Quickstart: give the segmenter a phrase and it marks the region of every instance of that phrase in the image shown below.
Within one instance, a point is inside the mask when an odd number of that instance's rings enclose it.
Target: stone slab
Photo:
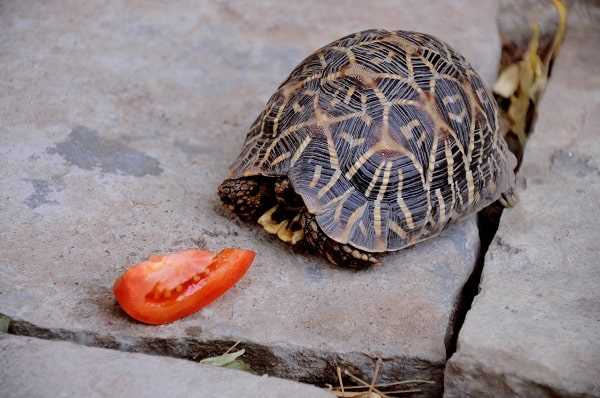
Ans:
[[[445,380],[445,397],[600,397],[600,246],[600,224],[597,217],[600,204],[600,79],[598,72],[600,33],[600,9],[579,4],[573,9],[566,41],[554,68],[552,77],[539,109],[539,119],[526,150],[522,173],[527,178],[527,188],[520,194],[521,202],[516,208],[504,212],[498,233],[485,258],[481,290],[467,316],[459,335],[458,350],[448,363]]]
[[[448,339],[452,336],[454,314],[462,287],[475,265],[480,244],[474,219],[451,228],[438,239],[385,258],[385,266],[358,273],[333,268],[319,258],[301,255],[255,228],[223,217],[215,191],[239,149],[246,130],[281,80],[311,51],[347,33],[373,27],[420,30],[438,35],[462,51],[490,82],[493,78],[499,55],[494,1],[423,2],[419,1],[341,2],[217,2],[184,0],[176,3],[48,1],[2,3],[0,15],[0,85],[0,179],[2,186],[0,211],[0,311],[13,318],[13,333],[75,340],[84,344],[186,357],[215,354],[241,339],[254,370],[313,383],[334,382],[336,364],[350,367],[355,374],[368,378],[376,355],[387,359],[382,379],[424,378],[436,381],[429,392],[439,395]],[[134,323],[121,312],[112,297],[111,282],[131,264],[152,254],[197,246],[215,249],[228,245],[254,249],[259,255],[246,278],[223,298],[196,315],[167,326],[151,327]]]
[[[79,397],[145,397],[152,398],[201,396],[205,398],[229,398],[248,397],[283,398],[294,397],[321,398],[334,397],[331,393],[313,386],[271,377],[254,375],[240,371],[198,364],[185,360],[141,354],[133,354],[98,348],[86,347],[66,342],[54,342],[33,338],[0,334],[0,353],[4,359],[0,371],[0,381],[3,398]]]

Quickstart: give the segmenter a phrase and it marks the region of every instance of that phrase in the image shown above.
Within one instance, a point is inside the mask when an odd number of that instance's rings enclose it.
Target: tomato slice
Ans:
[[[149,324],[162,324],[172,322],[198,311],[222,295],[240,280],[249,268],[255,256],[254,251],[231,248],[226,248],[216,254],[205,250],[190,250],[164,255],[154,255],[130,268],[114,282],[113,291],[119,304],[128,315],[141,322]]]

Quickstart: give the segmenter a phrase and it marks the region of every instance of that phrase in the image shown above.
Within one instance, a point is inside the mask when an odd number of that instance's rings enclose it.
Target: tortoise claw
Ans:
[[[294,229],[293,226],[298,225],[300,215],[295,216],[292,220],[288,220],[278,221],[273,218],[273,216],[278,209],[278,205],[276,205],[263,214],[258,220],[258,222],[269,234],[275,234],[283,241],[294,245],[303,239],[304,233],[302,229]]]
[[[519,202],[519,198],[517,193],[515,189],[510,189],[510,190],[502,194],[500,198],[498,199],[501,205],[505,208],[511,208],[515,206]]]
[[[274,227],[274,226],[280,224],[275,221],[272,217],[275,211],[277,210],[278,206],[276,205],[260,216],[257,222],[262,226],[270,233],[277,233],[276,229],[275,232],[270,232]]]

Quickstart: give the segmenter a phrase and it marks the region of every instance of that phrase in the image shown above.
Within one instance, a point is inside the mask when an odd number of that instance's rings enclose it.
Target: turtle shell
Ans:
[[[318,50],[303,61],[279,87],[250,129],[240,155],[230,169],[230,178],[256,175],[287,176],[325,234],[337,241],[370,252],[381,252],[398,250],[438,234],[450,221],[469,215],[496,200],[514,184],[515,160],[499,131],[497,105],[478,75],[463,57],[443,42],[427,34],[403,31],[368,30],[344,37]]]

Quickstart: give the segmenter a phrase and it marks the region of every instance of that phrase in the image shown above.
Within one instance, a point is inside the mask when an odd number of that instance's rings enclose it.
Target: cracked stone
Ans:
[[[600,41],[600,7],[589,2],[580,2],[572,11],[566,41],[556,62],[552,77],[539,109],[539,120],[525,153],[522,174],[533,183],[520,193],[521,203],[514,208],[504,212],[497,235],[486,256],[482,284],[459,335],[458,350],[448,363],[445,375],[445,397],[599,397],[600,392],[600,273],[598,268],[600,225],[597,218],[600,188],[598,127],[600,123],[600,80],[597,70],[600,60],[598,45]]]
[[[420,378],[437,382],[426,386],[425,396],[439,396],[447,348],[461,291],[476,262],[479,248],[478,232],[473,218],[449,229],[437,239],[384,258],[385,266],[358,273],[331,267],[320,258],[302,255],[256,228],[225,217],[215,192],[239,150],[247,128],[275,89],[296,64],[315,49],[343,35],[371,27],[426,31],[446,40],[469,58],[489,84],[495,78],[500,46],[495,28],[496,2],[467,0],[443,3],[385,0],[374,5],[348,1],[332,4],[312,0],[295,3],[200,2],[188,0],[172,4],[71,2],[67,14],[63,3],[45,2],[32,7],[22,2],[3,3],[0,15],[0,75],[8,77],[0,101],[0,176],[6,198],[0,206],[0,312],[13,317],[12,332],[122,350],[147,352],[186,358],[218,354],[240,339],[252,367],[263,373],[315,383],[335,383],[335,365],[345,366],[358,376],[370,379],[376,355],[385,358],[382,381]],[[110,286],[127,266],[150,255],[199,245],[214,249],[226,246],[248,247],[259,253],[255,263],[240,284],[202,312],[170,325],[150,327],[133,322],[116,306]],[[59,181],[61,190],[40,187],[35,205],[31,207],[32,181]]]

